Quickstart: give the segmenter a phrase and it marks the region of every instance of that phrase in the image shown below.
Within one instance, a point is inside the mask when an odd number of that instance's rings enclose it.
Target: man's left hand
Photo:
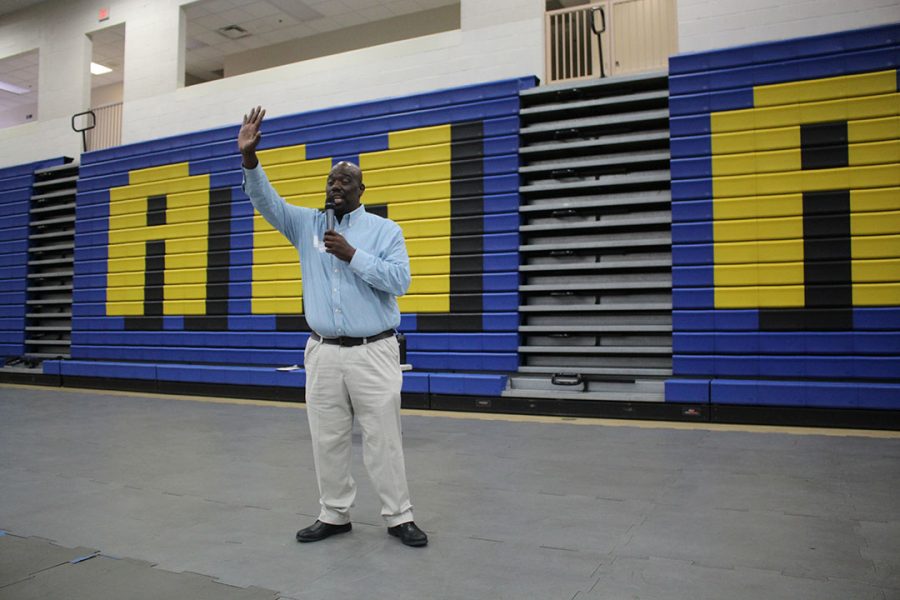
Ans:
[[[351,246],[343,236],[333,230],[325,231],[323,242],[327,252],[332,254],[341,260],[349,263],[352,259],[355,253],[355,248]]]

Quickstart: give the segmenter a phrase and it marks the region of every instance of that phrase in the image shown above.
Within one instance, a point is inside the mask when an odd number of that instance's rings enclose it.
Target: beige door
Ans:
[[[677,52],[677,27],[675,7],[675,0],[607,0],[609,7],[608,18],[608,30],[612,49],[610,53],[610,73],[616,75],[668,69],[668,56]]]

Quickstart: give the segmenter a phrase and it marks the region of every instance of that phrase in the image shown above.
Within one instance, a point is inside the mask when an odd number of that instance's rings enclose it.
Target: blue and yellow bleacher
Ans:
[[[667,385],[667,401],[729,404],[861,408],[897,408],[900,404],[900,135],[900,96],[897,77],[900,64],[900,23],[869,29],[674,57],[670,62],[673,246],[673,379]]]

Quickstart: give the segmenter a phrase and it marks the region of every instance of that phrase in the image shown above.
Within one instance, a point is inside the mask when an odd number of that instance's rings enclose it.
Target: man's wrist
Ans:
[[[258,159],[255,152],[249,153],[242,153],[242,166],[247,169],[254,169],[258,164]]]

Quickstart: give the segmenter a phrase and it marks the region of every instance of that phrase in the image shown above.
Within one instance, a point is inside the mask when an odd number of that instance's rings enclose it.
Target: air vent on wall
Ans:
[[[230,25],[218,29],[217,32],[227,38],[234,40],[243,38],[252,35],[246,30],[238,25]]]

